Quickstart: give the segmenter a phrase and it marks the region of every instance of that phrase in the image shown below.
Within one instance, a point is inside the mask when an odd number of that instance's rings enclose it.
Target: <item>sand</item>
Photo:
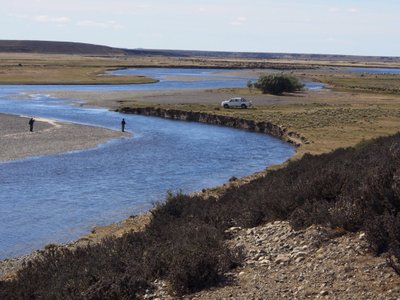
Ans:
[[[26,117],[0,114],[0,161],[7,161],[21,159],[32,156],[55,154],[77,150],[91,148],[106,142],[111,139],[125,136],[129,136],[129,133],[124,133],[97,127],[65,123],[43,118],[35,118],[34,128],[33,132],[30,132],[28,122],[30,117]]]

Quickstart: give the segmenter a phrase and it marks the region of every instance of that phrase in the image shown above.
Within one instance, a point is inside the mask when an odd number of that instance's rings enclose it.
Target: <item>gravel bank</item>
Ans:
[[[220,299],[347,299],[400,299],[400,278],[388,264],[384,257],[374,257],[369,250],[364,233],[347,233],[340,229],[334,230],[318,226],[312,226],[304,230],[296,231],[285,221],[276,221],[255,228],[243,229],[235,226],[228,230],[232,235],[232,239],[227,242],[232,246],[243,248],[245,259],[243,266],[229,274],[226,282],[217,287],[187,296],[187,299],[197,300]],[[146,294],[144,299],[175,299],[179,298],[169,294],[168,283],[157,280],[154,284],[157,288],[156,292]]]
[[[31,156],[55,154],[94,147],[111,139],[130,135],[126,132],[125,134],[111,130],[90,126],[79,125],[60,122],[42,118],[35,118],[34,129],[30,133],[28,122],[30,117],[24,117],[0,114],[0,161],[7,161],[21,159]]]

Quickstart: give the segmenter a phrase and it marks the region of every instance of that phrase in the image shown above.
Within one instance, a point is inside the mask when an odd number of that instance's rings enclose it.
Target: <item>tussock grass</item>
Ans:
[[[150,83],[157,81],[143,76],[103,76],[107,68],[86,66],[51,66],[45,65],[35,66],[31,65],[27,66],[10,66],[1,68],[0,73],[0,84],[123,84]]]
[[[338,71],[340,72],[331,72],[327,73],[311,72],[308,74],[302,73],[302,75],[327,84],[332,87],[339,90],[348,91],[389,94],[400,94],[400,74],[382,74],[360,73],[345,73]]]
[[[302,146],[298,149],[296,157],[300,157],[306,153],[325,153],[341,147],[353,146],[361,141],[396,133],[400,127],[400,98],[377,104],[371,101],[351,103],[351,97],[348,102],[337,103],[333,100],[329,102],[323,102],[263,105],[257,105],[253,108],[245,110],[239,109],[224,109],[212,104],[153,104],[149,106],[190,111],[205,112],[209,114],[231,116],[258,121],[268,121],[274,124],[281,125],[292,131],[300,133],[311,142]],[[131,103],[123,103],[124,106],[145,107],[150,105]]]

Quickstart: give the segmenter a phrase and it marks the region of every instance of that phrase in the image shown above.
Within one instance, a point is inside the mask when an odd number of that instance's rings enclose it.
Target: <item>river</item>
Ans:
[[[40,116],[58,120],[91,125],[119,130],[119,123],[122,117],[126,118],[128,131],[133,133],[133,138],[117,139],[92,149],[56,155],[33,157],[17,161],[0,163],[0,259],[13,256],[26,254],[51,242],[69,242],[88,232],[92,226],[108,224],[149,209],[154,201],[162,201],[168,191],[192,192],[224,183],[232,176],[238,177],[251,174],[273,164],[281,163],[293,155],[295,151],[293,147],[273,137],[240,130],[208,125],[132,115],[124,115],[99,108],[85,108],[72,105],[77,99],[55,99],[45,94],[54,91],[136,91],[219,88],[226,87],[244,87],[251,77],[227,75],[225,70],[147,68],[112,71],[109,75],[139,74],[158,79],[159,83],[131,85],[18,85],[0,86],[0,112],[19,115]],[[355,72],[400,74],[400,69],[352,68],[345,71]],[[306,89],[324,89],[323,84],[306,82]]]
[[[295,151],[293,147],[273,137],[240,130],[195,123],[174,121],[133,115],[124,115],[99,108],[85,108],[72,105],[77,99],[55,99],[45,94],[58,91],[137,91],[220,88],[225,87],[244,87],[248,81],[257,79],[246,76],[228,76],[225,70],[147,68],[112,71],[109,75],[139,74],[158,79],[158,83],[131,85],[18,85],[0,86],[0,112],[19,115],[40,116],[58,120],[91,125],[119,130],[119,123],[122,117],[126,118],[128,131],[133,133],[133,138],[117,139],[92,149],[56,155],[34,157],[12,162],[0,162],[0,259],[13,256],[26,254],[51,242],[69,242],[88,232],[92,226],[108,224],[149,209],[154,201],[162,201],[168,191],[192,192],[224,183],[232,176],[238,177],[251,174],[273,164],[281,163],[293,155]],[[352,68],[345,71],[353,72],[400,74],[400,69]],[[306,88],[313,90],[324,89],[323,84],[306,82]]]
[[[295,150],[292,146],[270,136],[246,131],[190,122],[185,122],[133,115],[124,115],[99,108],[88,108],[72,105],[75,99],[56,99],[43,94],[43,88],[50,90],[76,90],[91,88],[112,90],[122,88],[118,86],[0,86],[0,112],[49,118],[119,130],[119,124],[122,117],[126,119],[128,131],[133,133],[133,138],[116,139],[92,149],[56,155],[32,157],[16,161],[0,163],[0,259],[26,254],[51,242],[67,242],[89,232],[92,226],[108,224],[149,209],[155,201],[164,201],[167,191],[192,192],[224,183],[232,176],[240,177],[251,174],[273,164],[282,163],[294,154]]]

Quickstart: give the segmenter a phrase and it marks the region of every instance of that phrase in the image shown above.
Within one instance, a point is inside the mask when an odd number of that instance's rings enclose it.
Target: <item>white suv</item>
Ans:
[[[243,108],[245,109],[252,106],[252,102],[244,98],[238,97],[234,98],[233,98],[221,102],[221,106],[225,108]]]

